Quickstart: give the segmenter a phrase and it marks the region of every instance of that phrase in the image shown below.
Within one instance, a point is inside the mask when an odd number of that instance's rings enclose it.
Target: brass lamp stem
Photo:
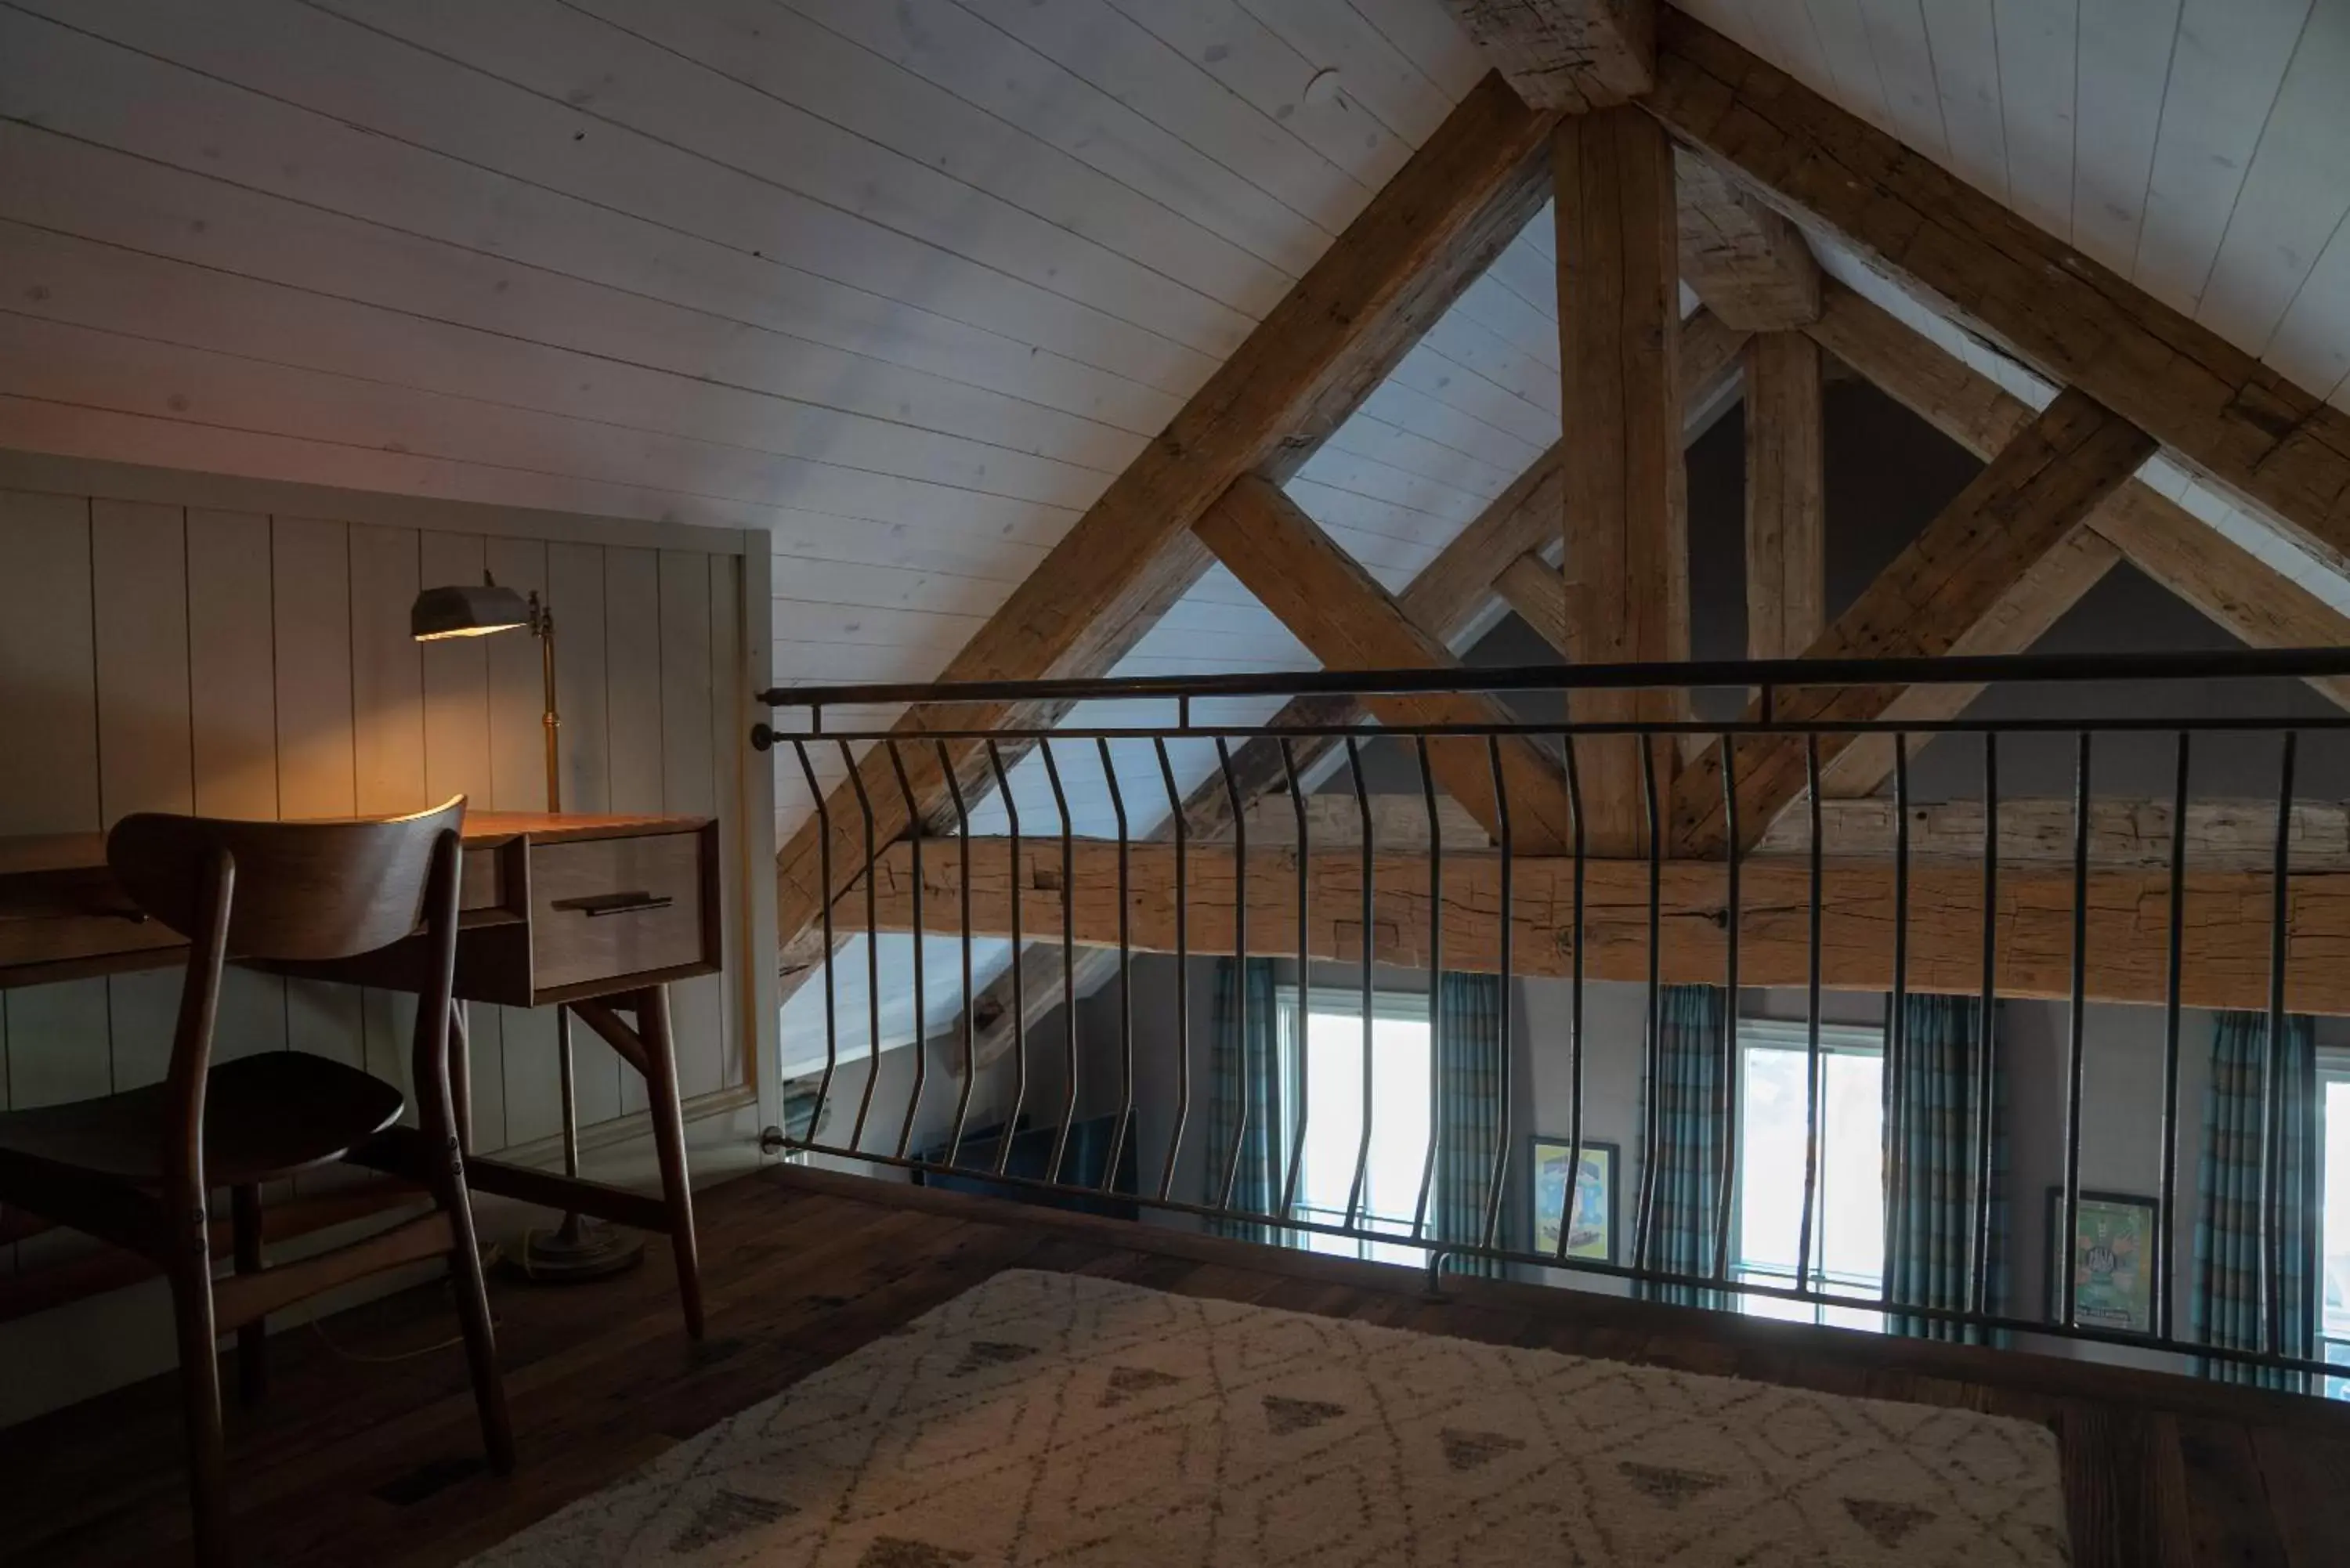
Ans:
[[[555,628],[551,608],[542,603],[535,592],[531,597],[532,616],[531,629],[540,641],[542,649],[546,811],[557,814],[562,810],[558,757],[558,734],[560,723],[557,703]]]

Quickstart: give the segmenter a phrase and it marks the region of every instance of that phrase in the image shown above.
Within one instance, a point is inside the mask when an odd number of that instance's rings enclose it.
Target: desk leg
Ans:
[[[650,1112],[670,1222],[669,1231],[677,1269],[680,1294],[689,1335],[699,1341],[704,1334],[704,1318],[698,1269],[698,1253],[667,986],[654,986],[638,992],[633,999],[645,1051]]]

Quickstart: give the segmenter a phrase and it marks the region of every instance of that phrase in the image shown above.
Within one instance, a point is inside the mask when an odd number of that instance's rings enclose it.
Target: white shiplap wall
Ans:
[[[408,607],[421,586],[495,575],[500,583],[543,594],[556,610],[562,779],[567,808],[718,815],[732,847],[743,831],[743,737],[733,719],[747,681],[742,535],[674,529],[670,548],[570,538],[509,535],[456,507],[418,507],[411,523],[338,512],[331,493],[307,492],[276,511],[171,502],[172,477],[149,474],[121,491],[0,489],[0,716],[13,740],[0,775],[0,834],[92,831],[141,809],[269,818],[385,814],[422,808],[459,793],[481,809],[545,809],[539,648],[525,636],[418,645],[408,636]],[[140,1086],[163,1076],[181,975],[166,970],[0,992],[0,1108],[26,1108]],[[223,1007],[221,1056],[294,1046],[333,1056],[405,1084],[412,1001],[400,995],[237,973]],[[472,1060],[477,1141],[484,1148],[532,1144],[560,1130],[552,1012],[475,1006]],[[728,972],[676,987],[681,1089],[695,1097],[746,1082],[741,985],[749,950],[733,873]],[[641,1104],[640,1082],[583,1031],[578,1081],[583,1125],[607,1121]]]

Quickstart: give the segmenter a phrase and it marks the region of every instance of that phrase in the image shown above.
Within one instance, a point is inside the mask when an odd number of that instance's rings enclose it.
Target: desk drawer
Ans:
[[[533,935],[532,985],[540,993],[579,982],[613,978],[704,961],[705,947],[702,856],[706,835],[700,833],[671,833],[532,846],[529,852]]]

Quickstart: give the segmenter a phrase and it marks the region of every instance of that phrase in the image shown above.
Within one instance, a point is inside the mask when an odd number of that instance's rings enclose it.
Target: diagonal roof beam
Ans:
[[[1747,192],[1702,156],[1679,148],[1674,155],[1680,276],[1705,305],[1730,326],[1757,332],[1793,329],[1817,318],[1820,310],[1822,275],[1805,240],[1787,218]]]
[[[2132,479],[2090,514],[2084,530],[2097,541],[2106,559],[2124,558],[2252,648],[2350,646],[2350,617],[2213,528],[2140,479]],[[1806,330],[1822,347],[1974,455],[1988,459],[2032,421],[2032,410],[1992,379],[1967,366],[1884,310],[1840,286],[1830,286],[1821,319]],[[2103,573],[2079,575],[2072,599],[2052,596],[2043,613],[2012,621],[2009,637],[1959,651],[2021,652]],[[2319,678],[2309,683],[2336,704],[2350,709],[2350,680]],[[1971,697],[1971,688],[1933,689],[1957,700],[1952,714]]]
[[[1442,668],[1460,662],[1443,642],[1416,625],[1401,606],[1290,499],[1269,482],[1252,478],[1235,484],[1193,529],[1243,585],[1280,618],[1326,668],[1371,670]],[[1531,854],[1564,852],[1575,840],[1575,822],[1564,771],[1557,761],[1523,736],[1506,736],[1490,756],[1486,744],[1471,739],[1434,739],[1427,742],[1428,763],[1446,794],[1473,815],[1489,832]],[[1498,698],[1483,692],[1366,697],[1363,704],[1383,722],[1400,724],[1508,724],[1514,717]]]
[[[1568,451],[1564,440],[1547,451],[1449,544],[1397,597],[1404,611],[1418,627],[1449,647],[1475,626],[1514,564],[1557,541],[1563,493],[1559,468]],[[1678,340],[1679,373],[1684,396],[1685,440],[1735,381],[1747,334],[1731,329],[1702,309],[1681,324]],[[1258,736],[1232,754],[1232,784],[1243,804],[1286,786],[1279,741]],[[1305,697],[1289,702],[1266,724],[1269,730],[1360,723],[1368,716],[1351,697]],[[1203,781],[1186,800],[1183,815],[1189,833],[1195,838],[1210,838],[1231,828],[1232,796],[1220,772]],[[1338,743],[1334,737],[1301,735],[1290,743],[1300,774],[1311,772]],[[1563,621],[1565,591],[1556,566],[1541,564],[1558,599]]]
[[[1278,483],[1295,472],[1521,228],[1547,194],[1548,115],[1529,109],[1499,75],[1490,75],[1468,93],[1442,125],[1097,501],[941,673],[942,682],[1105,674],[1203,573],[1209,556],[1188,528],[1239,477],[1257,472]],[[821,874],[825,835],[812,815],[778,854],[778,934],[790,969],[819,959],[806,939],[827,902],[861,869],[864,820],[847,784],[829,794],[831,889]],[[949,815],[945,774],[929,744],[905,749],[913,810],[909,811],[883,747],[872,748],[859,764],[882,843]],[[1057,715],[1012,712],[1001,704],[966,704],[922,710],[899,722],[898,732],[917,737],[927,725],[985,730]],[[983,749],[963,742],[948,748],[969,800],[990,786]]]
[[[1739,176],[1773,205],[1845,240],[1907,284],[1942,302],[2050,380],[2087,394],[2220,482],[2256,503],[2331,561],[2350,561],[2350,414],[2332,408],[2245,353],[1701,24],[1668,8],[1658,16],[1657,86],[1638,106]]]
[[[2130,477],[2155,448],[2147,435],[2077,390],[2068,389],[2018,433],[1806,651],[1806,657],[1939,657],[2040,559],[2056,548],[2098,503]],[[1738,820],[1734,844],[1726,818],[1724,744],[1718,740],[1680,772],[1672,787],[1672,834],[1679,853],[1699,856],[1748,852],[1806,784],[1804,739],[1773,735],[1742,740],[1734,750]],[[1776,717],[1797,723],[1876,720],[1901,691],[1897,686],[1790,689],[1778,694]],[[1818,739],[1823,761],[1832,761],[1849,745],[1851,736],[1829,732]]]

